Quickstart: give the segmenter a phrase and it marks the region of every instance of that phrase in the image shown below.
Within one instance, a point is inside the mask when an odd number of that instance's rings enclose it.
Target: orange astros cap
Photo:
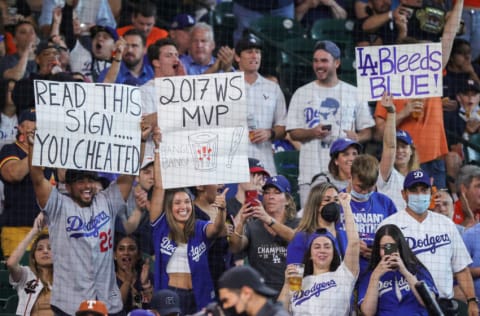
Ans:
[[[108,310],[106,306],[102,301],[94,300],[85,300],[83,301],[82,301],[76,313],[76,316],[80,316],[84,315],[88,313],[92,313],[96,315],[103,316],[108,316]]]

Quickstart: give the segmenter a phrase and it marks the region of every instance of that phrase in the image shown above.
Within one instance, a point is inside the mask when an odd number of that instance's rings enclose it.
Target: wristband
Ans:
[[[120,64],[121,60],[122,59],[117,59],[113,58],[113,61],[119,62]]]
[[[386,108],[387,113],[395,113],[395,109],[391,106]]]
[[[271,227],[277,222],[272,218],[270,224],[269,222],[268,226]]]
[[[478,304],[479,300],[478,301],[477,297],[471,297],[467,299],[467,304],[472,303],[470,302],[474,302]]]
[[[160,153],[159,148],[155,148],[154,151],[154,153]]]
[[[393,20],[393,12],[391,11],[389,11],[388,16],[389,20]]]

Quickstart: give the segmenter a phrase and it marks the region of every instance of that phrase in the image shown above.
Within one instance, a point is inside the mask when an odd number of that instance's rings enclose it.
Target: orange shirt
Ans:
[[[15,54],[17,50],[15,42],[13,36],[10,32],[5,32],[5,35],[4,33],[5,38],[6,54],[11,55],[11,54]]]
[[[154,43],[158,40],[168,37],[168,31],[165,30],[154,26],[151,31],[147,39],[147,47]],[[124,33],[133,28],[133,26],[132,25],[128,25],[117,29],[117,32],[119,36],[123,36]]]
[[[448,153],[448,149],[443,121],[443,113],[442,102],[440,97],[425,98],[424,111],[423,116],[417,119],[410,117],[403,120],[397,127],[398,129],[405,130],[409,133],[412,138],[418,154],[419,162],[424,163],[434,160],[443,156]],[[386,119],[386,110],[378,101],[375,112],[375,117]],[[403,109],[408,99],[393,100],[398,114]]]

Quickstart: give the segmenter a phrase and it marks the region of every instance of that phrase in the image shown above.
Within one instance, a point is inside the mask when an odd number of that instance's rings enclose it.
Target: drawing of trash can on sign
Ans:
[[[197,170],[201,170],[206,171],[216,169],[217,165],[218,145],[218,135],[213,133],[202,132],[194,134],[188,136],[189,144],[191,152],[193,157],[194,163],[194,168]]]

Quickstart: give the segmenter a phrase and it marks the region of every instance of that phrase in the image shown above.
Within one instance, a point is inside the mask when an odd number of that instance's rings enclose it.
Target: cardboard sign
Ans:
[[[34,84],[37,123],[32,164],[38,166],[52,167],[129,174],[138,174],[140,165],[140,139],[141,101],[140,92],[137,87],[115,84],[64,82],[60,82],[36,80]]]
[[[423,44],[380,46],[356,47],[357,84],[363,100],[371,101],[381,99],[384,92],[390,92],[395,99],[414,98],[423,98],[437,96],[442,96],[443,92],[442,81],[442,54],[441,43],[421,43]]]
[[[248,129],[246,123],[246,115],[247,111],[243,72],[233,72],[220,74],[159,78],[155,80],[158,104],[158,123],[162,131],[162,142],[160,146],[161,168],[164,188],[170,188],[212,184],[249,182],[248,155]]]

